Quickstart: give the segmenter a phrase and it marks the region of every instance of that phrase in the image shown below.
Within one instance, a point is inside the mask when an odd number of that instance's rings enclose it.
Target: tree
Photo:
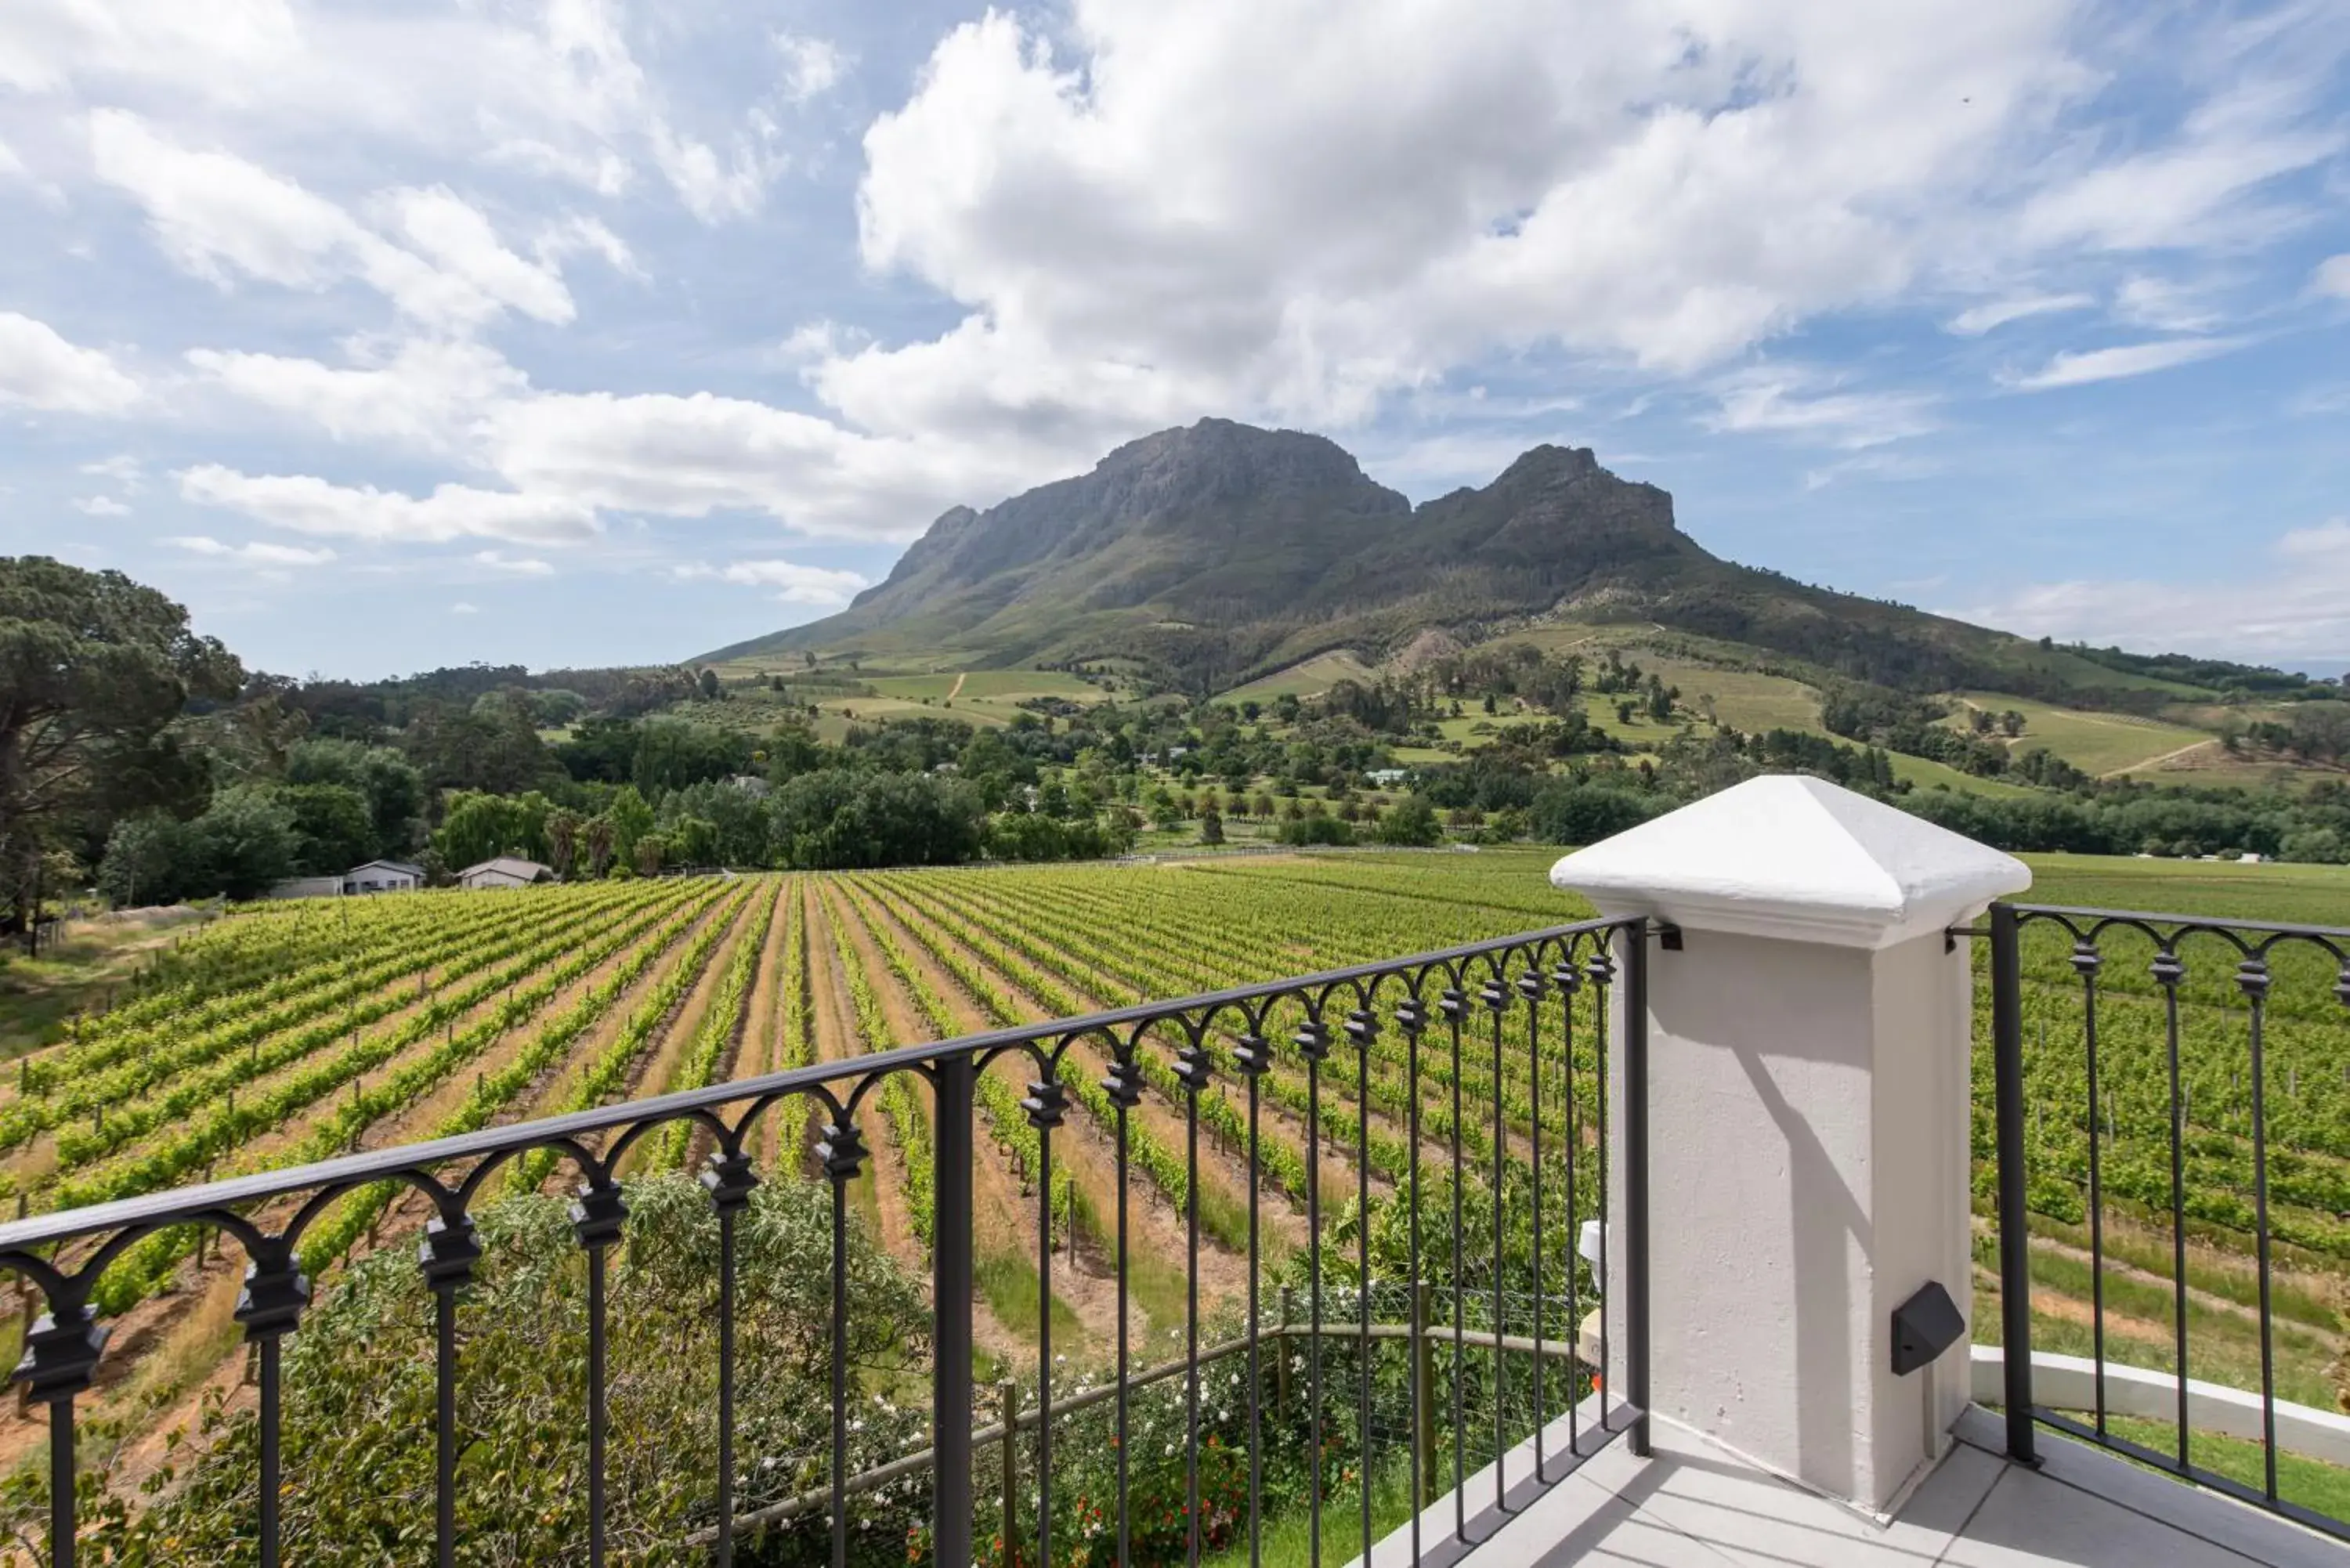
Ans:
[[[837,868],[897,865],[953,864],[971,859],[980,850],[985,817],[977,793],[962,781],[924,774],[854,774],[843,769],[828,769],[794,778],[775,792],[773,801],[773,833],[783,861],[797,868]]]
[[[634,785],[623,785],[613,796],[606,808],[605,815],[611,824],[613,854],[620,863],[633,864],[635,846],[640,838],[653,830],[656,822],[655,814]]]
[[[591,877],[601,877],[613,858],[615,840],[613,823],[608,815],[599,814],[587,821],[584,831],[584,838],[588,852],[588,871]]]
[[[168,902],[182,892],[182,879],[192,861],[192,836],[188,826],[163,813],[152,812],[120,819],[112,828],[97,876],[98,889],[118,909]]]
[[[578,814],[567,808],[556,808],[549,813],[546,826],[546,831],[550,866],[559,877],[569,877],[574,868],[579,850],[583,823]]]
[[[434,837],[434,846],[449,865],[459,868],[509,853],[541,860],[551,857],[546,827],[553,809],[545,796],[534,791],[512,797],[461,791],[450,797],[442,827]]]
[[[236,900],[258,898],[293,871],[299,836],[293,813],[269,788],[247,785],[222,791],[192,826],[191,864],[183,868],[183,895],[216,891]]]
[[[421,774],[405,756],[392,749],[334,738],[314,738],[296,743],[288,753],[285,779],[292,785],[331,784],[356,791],[365,797],[375,842],[359,859],[376,855],[399,856],[411,852],[421,839],[426,796]]]
[[[706,700],[714,701],[722,699],[723,694],[720,678],[714,669],[705,667],[700,672],[699,686],[702,696]]]
[[[96,847],[116,818],[144,807],[161,806],[186,813],[204,797],[203,772],[171,731],[192,699],[224,701],[235,697],[244,678],[239,664],[216,639],[194,636],[181,605],[117,572],[89,572],[42,556],[0,557],[0,932],[28,932],[38,907],[43,853],[73,838]]]
[[[1222,815],[1217,806],[1211,802],[1203,807],[1200,818],[1201,827],[1200,837],[1202,845],[1222,845],[1225,841]]]
[[[647,718],[638,728],[634,753],[628,776],[645,797],[657,798],[660,794],[701,783],[721,780],[743,773],[749,765],[751,748],[747,738],[734,732],[671,718]]]
[[[1436,844],[1441,836],[1435,808],[1426,797],[1414,794],[1407,795],[1381,818],[1377,826],[1376,836],[1381,844],[1408,846],[1425,846]]]
[[[712,866],[722,861],[719,850],[720,834],[716,824],[698,816],[683,816],[676,819],[664,833],[666,864],[690,867]],[[733,862],[737,864],[758,864],[757,857]]]
[[[634,845],[629,862],[640,876],[657,875],[664,864],[669,846],[665,838],[658,832],[649,832],[639,838]]]
[[[1632,790],[1598,783],[1575,784],[1562,781],[1539,792],[1529,813],[1529,828],[1534,838],[1550,843],[1585,845],[1606,838],[1647,820],[1654,812],[1650,798]]]
[[[335,783],[280,785],[274,793],[291,815],[295,835],[294,867],[299,874],[314,876],[338,874],[374,857],[377,836],[366,797],[355,790]]]
[[[533,716],[525,705],[492,691],[466,709],[435,703],[420,711],[411,724],[407,739],[409,755],[432,789],[467,789],[510,795],[561,778],[563,769],[541,740]]]

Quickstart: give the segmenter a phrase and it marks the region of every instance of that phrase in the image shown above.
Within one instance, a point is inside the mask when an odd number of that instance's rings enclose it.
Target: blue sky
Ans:
[[[260,668],[363,677],[477,659],[545,666],[672,659],[836,609],[941,512],[1083,470],[1117,441],[1209,413],[1326,432],[1415,499],[1487,480],[1537,441],[1591,445],[1609,468],[1669,488],[1689,533],[1730,557],[2026,631],[2338,670],[2350,641],[2350,8],[1982,1],[1083,0],[1059,6],[503,0],[9,0],[0,33],[0,552],[44,551],[156,582]]]

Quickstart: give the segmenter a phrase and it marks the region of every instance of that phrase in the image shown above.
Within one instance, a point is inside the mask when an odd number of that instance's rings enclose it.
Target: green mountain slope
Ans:
[[[1611,474],[1587,449],[1536,446],[1483,488],[1465,488],[1418,505],[1370,480],[1345,450],[1319,436],[1208,420],[1122,445],[1085,474],[1042,486],[980,513],[962,506],[941,516],[878,586],[837,616],[710,653],[705,659],[738,667],[855,659],[866,671],[987,670],[1098,664],[1190,694],[1312,689],[1322,670],[1410,669],[1419,651],[1515,639],[1555,649],[1580,640],[1645,646],[1672,660],[1780,681],[1807,699],[1845,680],[1992,706],[2001,696],[2033,702],[2034,730],[2080,741],[2099,773],[2174,751],[2220,727],[2193,705],[2312,694],[2297,678],[2218,663],[2054,647],[1887,602],[1838,594],[1714,556],[1679,530],[1667,492]],[[2176,724],[2139,732],[2064,722],[2058,709],[2169,716]]]

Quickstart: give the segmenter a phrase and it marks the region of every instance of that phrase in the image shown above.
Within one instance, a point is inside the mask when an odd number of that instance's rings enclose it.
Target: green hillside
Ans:
[[[1340,691],[1393,692],[1369,705],[1417,715],[1390,737],[1399,764],[1461,759],[1494,744],[1586,747],[1634,763],[1660,761],[1678,737],[1786,735],[1879,747],[1893,754],[1893,781],[1991,794],[2113,779],[2267,788],[2334,775],[2350,750],[2350,710],[2338,685],[2222,661],[2056,645],[1812,586],[1713,556],[1679,529],[1669,493],[1609,473],[1588,450],[1537,446],[1489,483],[1412,505],[1326,438],[1209,420],[1127,443],[1087,472],[978,510],[951,509],[847,611],[706,656],[726,678],[787,681],[827,735],[860,722],[948,711],[984,727],[1085,703],[1150,697],[1327,708]],[[1639,667],[1637,691],[1586,676],[1610,664]],[[1544,720],[1584,725],[1569,738],[1522,727]],[[1531,696],[1510,670],[1548,670]]]

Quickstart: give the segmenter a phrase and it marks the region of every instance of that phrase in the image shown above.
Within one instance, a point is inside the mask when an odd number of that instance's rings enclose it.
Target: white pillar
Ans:
[[[1970,980],[1967,943],[1946,950],[1945,930],[2032,880],[2022,863],[1868,798],[1810,777],[1753,779],[1559,860],[1551,877],[1613,915],[1645,915],[1679,928],[1679,951],[1651,947],[1648,968],[1651,1410],[1768,1468],[1875,1512],[1888,1509],[1940,1450],[1970,1393],[1965,1338],[1929,1368],[1898,1378],[1891,1371],[1891,1314],[1928,1282],[1939,1282],[1972,1323],[1969,1220]],[[1621,1224],[1613,1224],[1609,1273],[1620,1267]]]

